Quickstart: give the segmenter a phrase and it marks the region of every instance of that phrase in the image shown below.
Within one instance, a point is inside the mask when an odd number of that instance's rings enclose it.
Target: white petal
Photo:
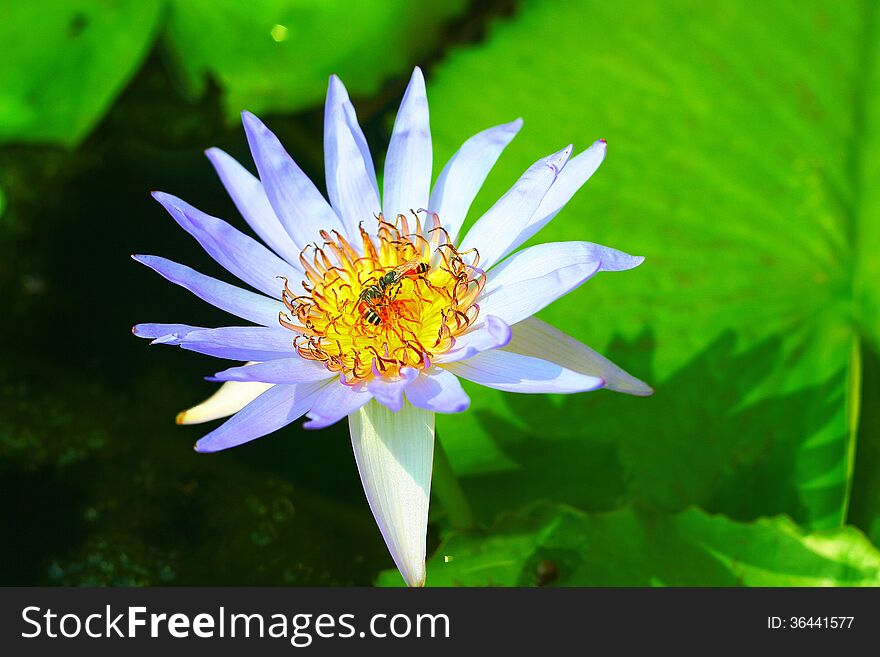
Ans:
[[[369,504],[393,559],[407,584],[411,586],[423,586],[425,577],[426,538],[434,443],[434,413],[405,404],[400,412],[395,413],[373,399],[349,417],[353,449],[361,479]]]
[[[446,364],[441,367],[460,377],[488,387],[511,392],[526,393],[570,393],[590,391],[603,387],[604,382],[601,378],[582,374],[546,360],[517,354],[501,349],[483,352],[472,358],[462,361]]]
[[[547,243],[528,248],[512,255],[489,273],[487,284],[478,300],[481,314],[494,315],[511,326],[537,312],[560,297],[574,289],[601,269],[601,261],[592,258],[590,252],[579,248],[577,243]]]
[[[537,318],[531,317],[517,324],[513,329],[513,337],[505,350],[550,361],[577,372],[599,377],[605,380],[605,388],[619,392],[640,396],[646,396],[653,393],[652,388],[629,374],[619,367],[581,342]]]
[[[510,123],[493,127],[483,131],[467,140],[448,162],[440,174],[433,188],[429,202],[428,209],[438,214],[451,240],[455,241],[468,210],[491,169],[504,149],[518,132],[522,125],[522,119],[518,119]]]
[[[347,238],[355,244],[359,242],[359,223],[363,222],[369,232],[375,232],[375,217],[381,210],[373,165],[369,155],[363,135],[357,124],[354,111],[345,88],[339,78],[333,75],[330,80],[325,108],[324,144],[325,156],[325,172],[328,195],[333,207],[345,226]],[[348,120],[353,117],[353,124]]]
[[[506,253],[513,242],[527,225],[539,205],[570,157],[572,147],[568,146],[560,151],[544,158],[533,164],[507,192],[477,221],[464,238],[460,250],[464,251],[474,248],[480,252],[479,266],[484,270],[488,269]]]
[[[230,416],[237,412],[271,387],[273,384],[250,382],[227,382],[220,386],[215,393],[198,405],[178,413],[175,421],[179,424],[198,424]]]
[[[555,217],[558,212],[562,209],[578,190],[596,171],[604,159],[607,150],[605,140],[599,140],[586,150],[569,161],[541,202],[539,206],[526,226],[506,251],[511,252],[535,234]]]
[[[432,168],[432,151],[429,121],[429,112],[424,80],[421,70],[416,67],[399,108],[385,161],[383,206],[386,219],[392,222],[398,214],[409,214],[410,209],[417,211],[428,206]]]

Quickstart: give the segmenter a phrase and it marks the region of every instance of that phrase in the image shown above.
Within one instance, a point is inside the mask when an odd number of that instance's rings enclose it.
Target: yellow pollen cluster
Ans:
[[[288,312],[280,315],[281,324],[297,334],[292,343],[300,356],[323,363],[331,371],[340,372],[344,383],[351,385],[379,376],[395,378],[403,367],[422,369],[429,367],[433,357],[450,349],[459,335],[476,320],[479,310],[474,302],[485,284],[486,274],[478,268],[479,254],[474,250],[460,254],[453,246],[437,215],[429,212],[425,227],[414,212],[413,228],[404,215],[398,215],[394,223],[389,223],[379,214],[377,235],[370,235],[360,226],[361,254],[335,230],[332,234],[322,231],[323,246],[311,245],[301,252],[300,261],[308,278],[301,283],[306,294],[294,296],[284,279],[283,300]]]

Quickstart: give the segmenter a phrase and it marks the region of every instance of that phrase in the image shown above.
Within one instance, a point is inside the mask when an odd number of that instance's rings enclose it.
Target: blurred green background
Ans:
[[[223,584],[358,585],[401,583],[363,498],[344,423],[314,434],[296,426],[224,454],[196,455],[190,446],[205,428],[174,426],[174,414],[213,391],[201,378],[217,369],[209,359],[177,349],[148,348],[128,333],[136,321],[172,321],[221,326],[227,318],[129,260],[130,252],[157,253],[216,275],[218,270],[147,195],[154,188],[174,193],[212,214],[243,224],[201,151],[218,145],[250,165],[238,111],[259,112],[319,186],[323,182],[322,103],[329,74],[338,73],[348,86],[377,162],[381,163],[396,108],[414,64],[426,71],[437,171],[467,136],[522,115],[526,125],[495,167],[468,218],[472,222],[536,159],[573,141],[578,151],[604,136],[610,151],[603,167],[537,240],[586,239],[647,257],[637,271],[600,276],[540,314],[657,387],[655,396],[644,400],[605,392],[563,397],[511,395],[468,385],[474,403],[467,414],[439,417],[438,434],[486,531],[456,535],[436,504],[429,533],[428,585],[880,585],[880,257],[880,58],[877,3],[872,0],[571,1],[63,0],[29,3],[0,0],[0,345],[0,514],[0,583],[79,585]]]

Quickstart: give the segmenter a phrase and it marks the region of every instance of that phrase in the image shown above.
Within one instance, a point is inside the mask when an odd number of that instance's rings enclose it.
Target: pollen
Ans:
[[[397,378],[402,368],[428,369],[433,358],[451,349],[457,337],[476,321],[480,309],[475,302],[485,284],[486,275],[479,267],[479,253],[475,250],[458,253],[435,213],[426,213],[425,225],[414,211],[411,221],[401,213],[391,224],[380,213],[376,235],[369,234],[360,226],[362,248],[358,252],[340,233],[321,231],[322,245],[309,245],[299,256],[306,278],[302,282],[303,294],[295,295],[284,278],[282,298],[287,310],[279,315],[280,324],[295,333],[292,345],[303,358],[321,362],[331,371],[338,372],[343,383],[352,385],[378,377]]]

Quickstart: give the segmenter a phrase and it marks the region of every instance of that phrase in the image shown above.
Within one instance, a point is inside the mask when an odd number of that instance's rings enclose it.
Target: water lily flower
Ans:
[[[532,315],[600,272],[628,270],[644,259],[586,241],[558,242],[516,250],[555,216],[602,162],[607,146],[602,139],[574,158],[571,145],[540,159],[459,239],[469,207],[501,152],[521,128],[521,120],[490,128],[466,140],[432,184],[432,151],[428,105],[422,72],[416,67],[400,106],[387,151],[381,197],[370,151],[345,88],[337,77],[331,76],[325,110],[324,141],[327,200],[286,151],[277,138],[256,116],[244,111],[243,124],[259,178],[218,148],[206,152],[239,212],[265,245],[168,193],[152,194],[222,267],[256,291],[229,284],[162,257],[135,254],[137,260],[203,300],[251,324],[208,329],[182,324],[138,324],[133,331],[138,337],[240,363],[216,373],[214,380],[225,383],[211,399],[177,416],[180,423],[197,423],[233,416],[195,443],[198,452],[216,452],[265,436],[304,416],[306,428],[318,429],[348,418],[355,459],[369,504],[396,565],[409,586],[424,584],[427,522],[434,450],[435,414],[464,412],[470,401],[458,379],[514,393],[577,393],[603,388],[636,395],[651,394],[650,388],[583,344]]]

